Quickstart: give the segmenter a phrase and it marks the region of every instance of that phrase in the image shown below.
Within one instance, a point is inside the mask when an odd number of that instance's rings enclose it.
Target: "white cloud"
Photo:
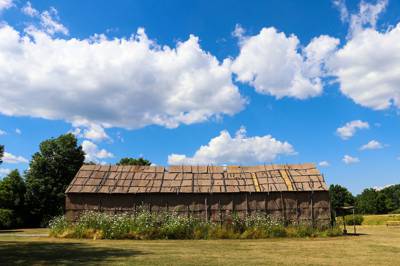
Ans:
[[[344,126],[337,129],[336,131],[339,136],[343,139],[346,140],[350,138],[355,134],[357,130],[362,129],[367,129],[370,127],[369,126],[368,122],[366,122],[359,120],[355,120],[345,124]]]
[[[18,128],[15,129],[16,134],[21,135],[22,133],[22,131]]]
[[[0,136],[8,134],[7,133],[7,132],[3,130],[0,129]]]
[[[114,157],[114,155],[106,150],[104,149],[99,149],[97,145],[90,141],[86,140],[85,139],[82,143],[82,148],[86,155],[85,156],[85,161],[90,162],[94,162],[98,163],[99,161],[99,159],[105,159]]]
[[[372,150],[381,149],[385,146],[384,145],[380,143],[381,142],[375,140],[371,140],[371,141],[361,147],[360,146],[360,150]]]
[[[80,137],[96,141],[110,140],[111,139],[107,134],[104,129],[101,125],[95,124],[85,120],[77,120],[73,122],[73,126],[76,128],[71,132],[78,137]]]
[[[4,168],[0,168],[0,177],[2,177],[8,175],[11,171],[11,169]]]
[[[172,154],[168,156],[168,163],[172,165],[189,164],[232,164],[261,163],[270,162],[276,159],[280,155],[291,155],[295,154],[294,148],[287,142],[281,142],[269,135],[263,136],[247,137],[245,128],[242,127],[233,138],[226,130],[220,132],[220,135],[210,140],[208,144],[200,147],[195,153],[193,157],[187,157],[186,155],[178,154]]]
[[[303,99],[319,95],[323,91],[323,86],[321,78],[325,73],[324,63],[333,54],[340,40],[327,36],[321,36],[313,39],[305,48],[301,50],[298,38],[294,35],[288,36],[272,27],[268,28],[263,28],[258,35],[252,36],[243,36],[244,29],[237,26],[233,34],[239,37],[240,53],[238,57],[233,60],[232,69],[237,76],[237,80],[249,84],[254,87],[257,92],[264,94],[269,94],[277,98],[288,97],[292,97]]]
[[[326,161],[321,161],[320,163],[319,161],[319,166],[323,167],[327,167],[330,166],[330,163]]]
[[[58,33],[65,34],[63,35],[67,35],[69,34],[69,30],[62,24],[59,21],[58,13],[56,9],[54,8],[50,8],[50,10],[43,11],[40,15],[40,23],[43,28],[48,33],[51,35]]]
[[[4,155],[2,159],[4,163],[16,164],[21,163],[28,163],[28,159],[25,158],[21,156],[17,156],[7,152],[4,152]]]
[[[369,3],[362,1],[360,2],[359,9],[359,14],[353,14],[349,17],[350,29],[352,35],[354,35],[361,31],[363,31],[365,27],[367,27],[375,29],[378,18],[381,13],[385,10],[389,0],[379,0],[374,4]]]
[[[342,22],[348,22],[349,18],[349,12],[346,5],[345,0],[333,0],[333,4],[337,7],[340,13],[340,18]]]
[[[350,156],[351,155],[344,155],[343,159],[341,160],[346,164],[352,164],[360,162],[359,158]]]
[[[30,16],[31,17],[36,17],[40,15],[40,12],[34,8],[32,6],[30,2],[29,1],[24,5],[26,6],[22,7],[21,11],[26,15]]]
[[[350,26],[350,37],[346,44],[331,57],[327,65],[330,70],[330,74],[336,77],[340,84],[340,88],[341,92],[358,104],[377,110],[387,109],[392,106],[400,108],[400,65],[400,23],[381,32],[375,29],[379,15],[387,6],[388,1],[383,0],[375,2],[377,4],[371,4],[361,1],[360,6],[360,10],[358,14],[348,15]]]
[[[373,189],[377,191],[379,191],[391,186],[393,186],[396,184],[386,184],[388,185],[378,186],[374,186]]]
[[[188,40],[178,43],[175,49],[165,46],[161,47],[147,37],[143,29],[139,29],[137,34],[128,39],[115,39],[109,40],[103,35],[98,35],[90,39],[56,39],[44,32],[37,29],[31,29],[26,33],[22,33],[7,25],[1,25],[0,30],[0,70],[0,114],[39,117],[49,119],[61,119],[71,122],[83,120],[105,127],[121,127],[130,129],[139,128],[149,125],[157,125],[173,128],[183,124],[191,124],[201,122],[224,115],[232,115],[242,110],[246,102],[232,81],[229,60],[220,63],[215,56],[201,49],[198,38],[191,35]]]
[[[7,9],[13,6],[13,0],[0,0],[0,11]]]
[[[41,12],[34,8],[29,1],[25,5],[21,10],[24,14],[30,17],[38,19],[42,30],[46,32],[51,35],[58,33],[65,34],[63,35],[68,35],[69,31],[59,20],[58,12],[53,6],[48,10]],[[36,28],[33,24],[26,30],[30,31],[34,30],[35,32]]]

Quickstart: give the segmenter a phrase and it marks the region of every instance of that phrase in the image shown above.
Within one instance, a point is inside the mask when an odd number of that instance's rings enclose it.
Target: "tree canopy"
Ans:
[[[146,166],[150,166],[151,164],[151,162],[150,161],[143,158],[135,158],[125,157],[127,158],[123,158],[116,164],[119,165],[135,165]]]
[[[29,208],[32,219],[31,223],[39,223],[44,224],[54,216],[63,213],[65,206],[65,190],[77,172],[84,162],[84,153],[81,146],[78,146],[76,137],[72,134],[67,134],[44,141],[40,144],[39,151],[33,155],[29,165],[29,169],[26,174],[26,182],[27,188],[26,199],[29,204]]]
[[[0,145],[0,165],[3,161],[2,160],[4,153],[4,146],[2,145]]]
[[[337,211],[338,211],[340,207],[354,205],[355,199],[354,201],[354,197],[348,189],[342,186],[338,185],[332,185],[334,184],[330,185],[329,190],[330,197],[332,210]]]
[[[10,223],[11,225],[18,226],[22,225],[23,221],[26,216],[25,208],[24,204],[25,202],[25,196],[26,190],[25,183],[18,170],[14,170],[11,172],[0,181],[0,209],[5,209],[10,211],[12,217]]]

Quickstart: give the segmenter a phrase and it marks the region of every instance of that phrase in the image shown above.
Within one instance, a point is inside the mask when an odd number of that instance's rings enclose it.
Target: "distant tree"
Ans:
[[[116,164],[119,165],[135,165],[146,166],[150,166],[151,164],[151,162],[150,161],[143,158],[123,158]]]
[[[378,208],[381,207],[381,201],[384,199],[379,199],[380,203],[378,205],[378,196],[379,192],[372,188],[366,188],[368,189],[364,189],[362,193],[356,197],[356,208],[359,213],[366,214],[373,214],[380,213],[380,211],[378,211]]]
[[[4,155],[4,146],[2,145],[0,145],[0,164],[3,162],[2,159]]]
[[[0,209],[7,209],[12,211],[13,215],[13,225],[16,226],[22,225],[23,221],[26,216],[25,207],[24,209],[24,204],[26,189],[25,183],[18,170],[14,170],[5,177],[0,181]]]
[[[394,185],[386,187],[379,191],[379,194],[381,194],[385,195],[385,207],[387,212],[391,212],[396,210],[400,211],[400,184],[396,185]]]
[[[84,162],[84,153],[81,146],[78,146],[76,137],[72,134],[67,134],[44,141],[40,145],[40,151],[34,154],[30,163],[29,169],[26,174],[26,183],[27,187],[26,200],[28,204],[31,219],[30,220],[31,225],[45,225],[53,216],[62,214],[65,207],[65,191],[68,185]]]
[[[354,205],[355,200],[354,197],[348,189],[342,186],[338,185],[333,185],[332,183],[329,188],[329,192],[331,203],[332,210],[336,211],[341,207],[346,206],[350,206]]]

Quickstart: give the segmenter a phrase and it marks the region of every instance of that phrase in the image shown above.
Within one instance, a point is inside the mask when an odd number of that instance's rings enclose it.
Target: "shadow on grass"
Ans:
[[[141,252],[130,249],[122,249],[112,248],[96,247],[83,243],[59,243],[37,242],[25,242],[3,241],[0,244],[0,265],[74,265],[79,264],[88,265],[96,265],[102,262],[109,262],[107,263],[117,262],[116,259],[123,257],[132,257],[144,254]]]
[[[8,230],[0,230],[0,234],[2,234],[7,233],[8,234],[13,233],[17,233],[24,232],[22,230],[12,229]]]

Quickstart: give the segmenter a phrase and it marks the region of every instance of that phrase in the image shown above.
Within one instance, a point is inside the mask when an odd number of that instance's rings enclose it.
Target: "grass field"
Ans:
[[[362,216],[364,217],[363,225],[387,225],[385,224],[389,221],[400,221],[400,214],[386,214],[382,215],[366,215]]]
[[[252,240],[160,240],[155,241],[127,240],[80,240],[51,238],[43,235],[47,233],[47,229],[33,229],[6,231],[0,231],[0,265],[96,265],[201,265],[359,265],[400,265],[400,227],[388,227],[380,226],[362,226],[357,229],[363,235],[331,238],[299,239],[284,238],[280,239]]]

